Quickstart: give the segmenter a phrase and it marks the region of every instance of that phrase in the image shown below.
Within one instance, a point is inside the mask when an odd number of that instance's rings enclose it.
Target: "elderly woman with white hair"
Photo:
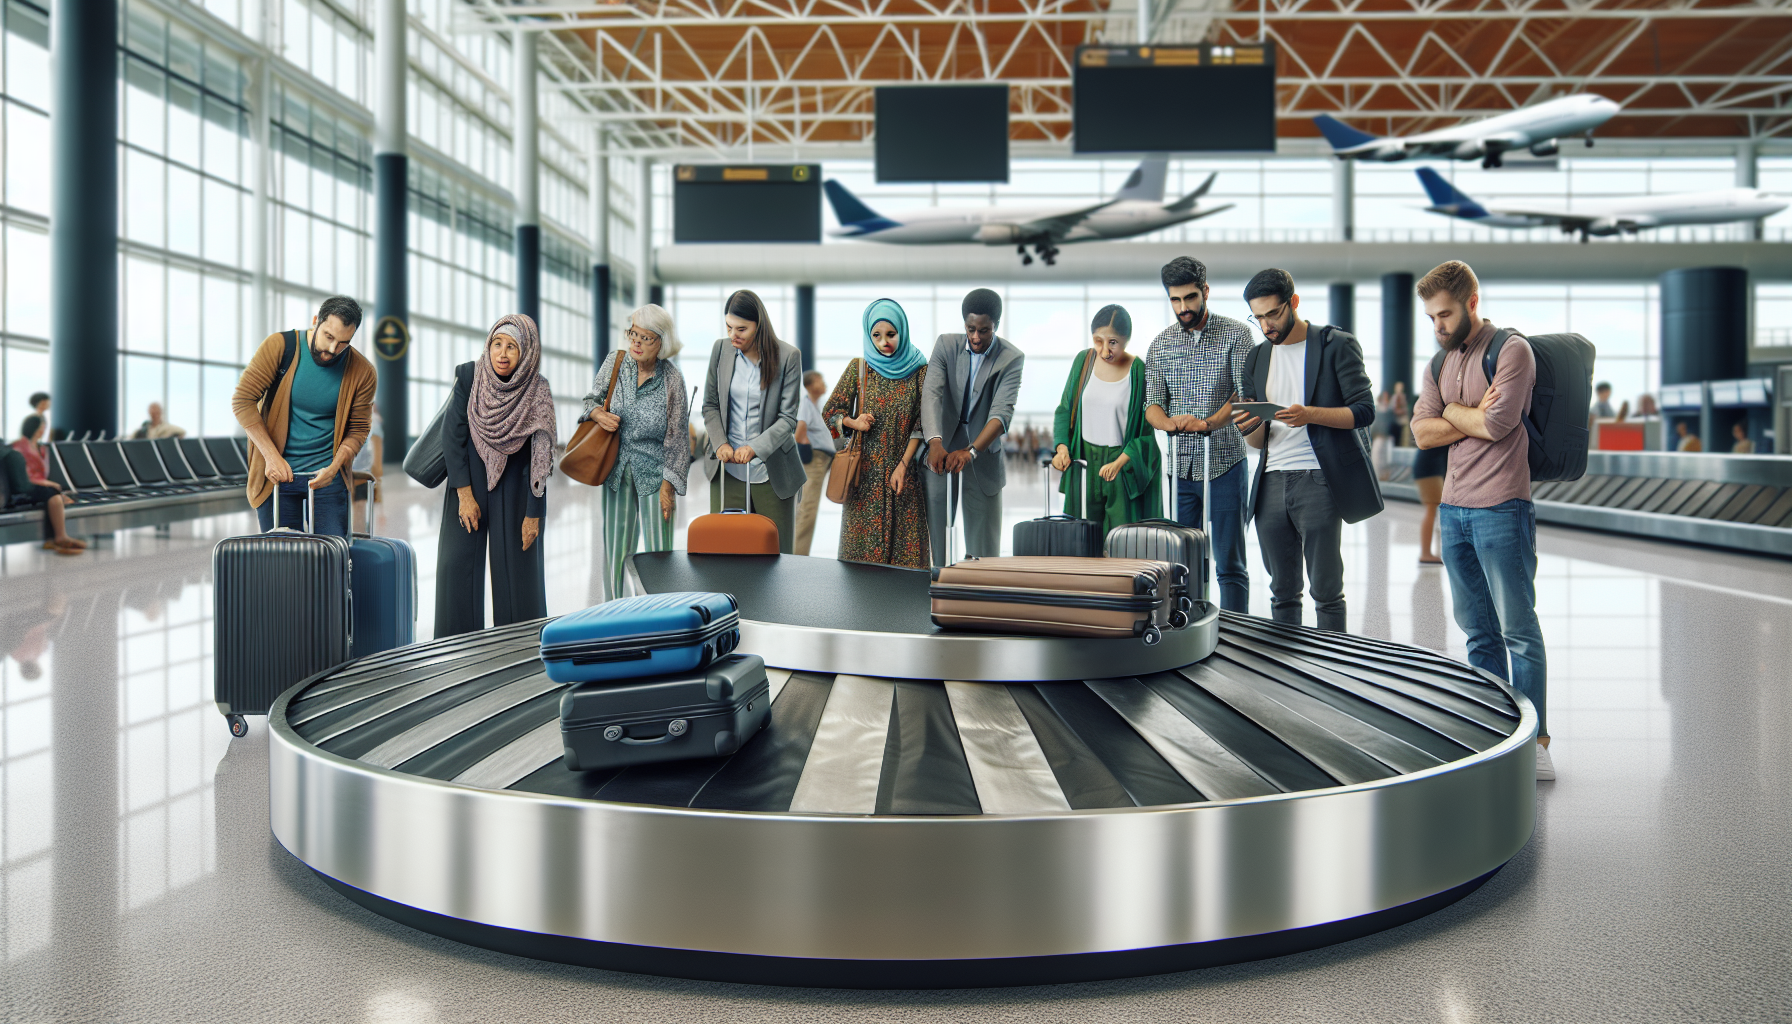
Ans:
[[[671,550],[673,543],[673,518],[677,496],[685,493],[691,455],[689,437],[689,401],[683,378],[674,360],[681,348],[671,315],[659,305],[649,304],[636,309],[630,316],[626,351],[612,352],[603,363],[584,402],[584,417],[618,434],[618,454],[615,466],[602,488],[607,596],[620,597],[625,564],[642,540],[646,551]],[[608,412],[600,407],[609,396]]]

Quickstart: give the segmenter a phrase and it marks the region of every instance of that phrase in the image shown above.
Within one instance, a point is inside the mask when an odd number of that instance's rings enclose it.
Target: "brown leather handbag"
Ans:
[[[843,504],[847,497],[857,486],[862,472],[863,442],[865,431],[854,431],[853,435],[842,449],[837,452],[830,466],[825,495],[832,503]],[[854,402],[855,418],[863,402],[866,386],[866,363],[862,356],[859,360],[858,392]]]
[[[559,467],[569,478],[591,486],[600,486],[605,482],[614,468],[619,453],[619,438],[616,432],[602,427],[593,420],[587,419],[579,424],[567,446]],[[603,412],[609,410],[619,377],[622,356],[619,352],[613,364],[612,373],[602,406]]]

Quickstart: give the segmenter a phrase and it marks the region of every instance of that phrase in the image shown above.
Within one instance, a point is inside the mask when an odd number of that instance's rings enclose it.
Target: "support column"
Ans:
[[[636,191],[636,257],[635,304],[639,306],[651,302],[651,290],[653,279],[652,162],[648,157],[640,157],[638,161],[638,177]]]
[[[1151,41],[1152,4],[1150,0],[1138,0],[1137,19],[1138,17],[1137,42],[1142,45],[1147,44]]]
[[[594,374],[608,355],[613,331],[611,320],[611,274],[609,262],[609,195],[610,191],[607,134],[600,127],[594,133],[589,191],[592,226],[593,251],[590,281],[592,304]]]
[[[540,285],[539,146],[537,96],[537,36],[535,32],[518,30],[513,35],[513,86],[512,90],[515,213],[516,304],[518,312],[540,323]]]
[[[1751,139],[1738,143],[1735,159],[1735,169],[1734,184],[1742,188],[1758,188],[1758,147]],[[1762,240],[1764,236],[1764,222],[1760,218],[1741,225],[1744,240]]]
[[[1338,241],[1354,241],[1354,161],[1347,159],[1333,161],[1333,238]]]
[[[805,372],[816,368],[815,353],[815,289],[813,284],[800,284],[795,286],[795,343],[801,354],[802,367]]]
[[[1355,334],[1354,305],[1354,284],[1349,282],[1340,282],[1329,285],[1329,321],[1334,327]]]
[[[372,328],[378,375],[377,400],[384,432],[383,460],[389,465],[403,463],[410,437],[408,362],[408,208],[406,4],[403,0],[378,0],[375,7],[374,37],[375,59],[375,148],[374,160],[375,322]]]
[[[1392,394],[1396,382],[1404,384],[1409,413],[1416,398],[1412,377],[1414,320],[1413,315],[1414,277],[1411,273],[1397,272],[1381,276],[1382,351],[1382,390]]]
[[[78,5],[64,1],[54,5],[50,30],[53,116],[50,176],[53,181],[50,237],[51,273],[50,391],[53,397],[52,424],[59,434],[96,432],[115,437],[119,420],[118,342],[118,37],[117,5],[110,3]]]
[[[1661,319],[1661,384],[1668,385],[1739,379],[1746,376],[1749,338],[1748,306],[1751,284],[1747,270],[1731,267],[1705,267],[1668,271],[1659,280]],[[1711,410],[1708,389],[1696,425],[1705,451],[1728,450],[1727,438],[1732,425],[1739,417],[1737,409]],[[1663,446],[1673,451],[1676,417],[1663,416]]]

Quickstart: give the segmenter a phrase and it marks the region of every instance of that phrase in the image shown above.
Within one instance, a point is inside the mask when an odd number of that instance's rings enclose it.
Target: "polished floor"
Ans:
[[[13,545],[0,555],[0,1021],[1000,1021],[1792,1021],[1792,564],[1547,527],[1540,532],[1539,605],[1551,656],[1551,720],[1559,782],[1541,785],[1537,835],[1517,859],[1476,894],[1428,919],[1351,943],[1272,961],[1154,978],[1031,989],[906,993],[797,990],[684,982],[552,965],[476,950],[408,930],[344,902],[271,840],[267,825],[265,729],[234,743],[210,702],[210,548],[218,538],[250,528],[248,514],[119,534],[78,559]],[[1441,570],[1417,566],[1417,509],[1396,501],[1382,517],[1349,529],[1345,543],[1351,630],[1462,654]],[[601,597],[600,525],[593,491],[562,482],[551,494],[547,543],[550,611],[569,611]],[[440,494],[400,483],[388,496],[379,531],[411,539],[421,568],[419,638],[429,636]],[[1038,515],[1039,477],[1021,471],[1009,487],[1009,519]],[[839,519],[826,505],[814,553],[830,554]],[[1266,577],[1253,559],[1254,610],[1267,612]]]

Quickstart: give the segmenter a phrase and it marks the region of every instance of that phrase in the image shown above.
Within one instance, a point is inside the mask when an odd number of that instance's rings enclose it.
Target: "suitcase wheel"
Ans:
[[[1148,646],[1153,646],[1160,642],[1162,638],[1161,633],[1157,627],[1153,626],[1149,626],[1145,630],[1142,635],[1143,642]]]
[[[1171,614],[1170,621],[1170,625],[1176,629],[1184,629],[1189,623],[1189,617],[1186,612],[1179,610]]]
[[[231,733],[233,737],[240,738],[246,736],[248,730],[245,718],[241,715],[232,713],[225,716]]]

